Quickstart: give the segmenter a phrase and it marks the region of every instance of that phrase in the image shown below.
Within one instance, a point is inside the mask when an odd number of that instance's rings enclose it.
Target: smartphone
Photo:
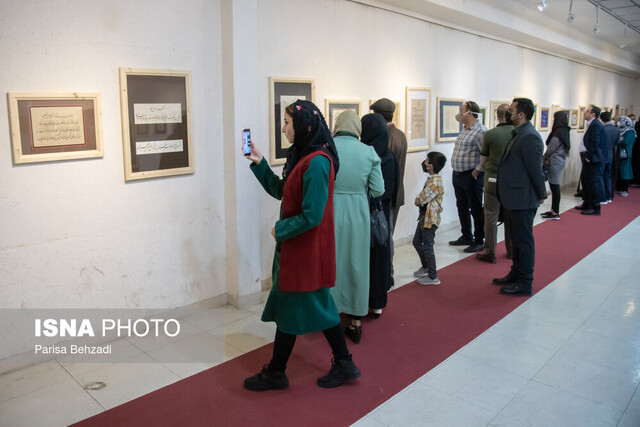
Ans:
[[[251,134],[250,129],[244,129],[243,132],[243,152],[245,156],[249,156],[251,153]]]

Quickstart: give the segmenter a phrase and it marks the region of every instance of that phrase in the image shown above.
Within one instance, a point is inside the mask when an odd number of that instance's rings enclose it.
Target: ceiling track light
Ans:
[[[573,14],[572,9],[573,4],[573,0],[571,0],[570,5],[569,12],[567,17],[566,20],[569,24],[573,23],[573,22],[575,18],[575,14]]]
[[[594,28],[593,29],[593,33],[597,35],[600,31],[599,26],[599,12],[600,8],[599,5],[596,5],[596,23]]]
[[[623,49],[626,47],[626,42],[627,28],[627,24],[625,24],[624,29],[623,38],[619,46],[622,50]]]
[[[543,12],[548,6],[547,2],[546,0],[542,0],[542,2],[537,6],[540,12]]]

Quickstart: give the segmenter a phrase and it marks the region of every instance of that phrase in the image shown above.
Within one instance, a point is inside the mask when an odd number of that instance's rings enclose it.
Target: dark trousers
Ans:
[[[549,184],[551,190],[552,196],[551,210],[556,214],[559,214],[559,209],[561,197],[561,193],[560,186],[559,184]]]
[[[511,274],[517,276],[519,281],[530,286],[533,280],[533,275],[535,260],[535,246],[533,232],[533,224],[537,208],[534,209],[518,210],[513,210],[509,211],[509,215],[511,223],[513,240],[513,257],[512,261]]]
[[[585,162],[583,168],[583,192],[584,206],[585,208],[600,211],[600,203],[603,197],[604,191],[604,186],[602,176],[603,166],[603,162]]]
[[[484,238],[484,218],[482,202],[484,172],[480,173],[476,180],[470,171],[460,172],[454,171],[452,180],[456,199],[456,203],[461,227],[462,236],[468,239],[473,239],[476,244],[483,244]],[[471,218],[473,218],[473,235],[471,227]]]
[[[613,199],[613,195],[612,190],[612,162],[603,162],[603,168],[602,177],[604,190],[603,197],[600,202],[605,202]]]
[[[423,268],[427,269],[429,277],[433,279],[437,277],[436,261],[434,247],[435,234],[438,227],[434,225],[430,228],[425,228],[423,225],[423,221],[419,220],[413,239],[413,245],[418,254]]]
[[[296,335],[286,334],[277,328],[274,342],[273,355],[269,366],[276,371],[284,372],[289,358],[292,352],[296,339]],[[340,360],[349,359],[350,357],[346,343],[344,333],[340,324],[323,331],[324,335],[331,347],[335,359]]]

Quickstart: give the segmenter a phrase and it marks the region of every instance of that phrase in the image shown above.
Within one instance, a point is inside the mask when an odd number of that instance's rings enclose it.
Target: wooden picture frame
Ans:
[[[578,129],[578,113],[579,115],[578,109],[568,109],[569,113],[569,125],[571,129]]]
[[[462,130],[462,123],[456,121],[455,116],[460,110],[465,100],[460,98],[452,98],[438,97],[436,111],[437,115],[436,122],[436,142],[446,142],[455,141]]]
[[[360,100],[353,100],[331,99],[325,99],[325,119],[330,131],[333,136],[335,123],[338,116],[343,112],[347,110],[353,110],[360,118],[360,108],[361,104]]]
[[[188,174],[194,173],[194,153],[193,149],[190,100],[190,71],[120,68],[120,79],[122,126],[125,181]]]
[[[287,78],[269,77],[269,96],[270,144],[270,161],[271,165],[277,165],[286,163],[286,155],[288,150],[291,145],[281,131],[283,125],[284,113],[287,106],[293,103],[298,99],[310,101],[315,103],[315,84],[313,79],[303,78]]]
[[[550,123],[551,119],[550,114],[550,107],[539,107],[537,117],[536,128],[538,132],[544,132],[550,130]]]
[[[70,160],[103,157],[102,123],[99,93],[7,93],[11,134],[13,163],[18,164]]]
[[[585,132],[586,128],[585,111],[586,113],[587,106],[580,105],[578,109],[578,122],[577,131],[580,132]]]
[[[405,131],[408,147],[407,152],[412,152],[428,150],[431,146],[431,89],[426,87],[406,87],[405,94],[405,103],[406,107],[405,114]]]
[[[497,112],[496,114],[497,109],[500,105],[505,104],[510,105],[512,101],[502,100],[490,100],[489,113],[488,111],[489,117],[489,125],[487,126],[490,130],[491,129],[497,126],[498,122],[497,121]]]

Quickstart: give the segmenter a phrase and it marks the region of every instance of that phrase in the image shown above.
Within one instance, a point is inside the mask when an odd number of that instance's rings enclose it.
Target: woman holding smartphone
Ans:
[[[340,168],[336,148],[325,121],[317,107],[309,101],[298,100],[286,108],[282,132],[291,144],[281,178],[275,175],[257,147],[251,142],[251,153],[245,157],[252,161],[251,170],[268,194],[282,201],[280,218],[271,231],[276,243],[272,272],[273,285],[262,315],[262,322],[275,321],[277,326],[272,359],[259,373],[245,380],[244,385],[248,390],[259,391],[287,388],[286,365],[298,335],[321,330],[330,344],[334,357],[329,373],[316,381],[320,387],[333,388],[360,376],[360,372],[353,362],[348,351],[338,312],[330,292],[335,283],[335,243],[333,213],[333,191],[335,175]]]

